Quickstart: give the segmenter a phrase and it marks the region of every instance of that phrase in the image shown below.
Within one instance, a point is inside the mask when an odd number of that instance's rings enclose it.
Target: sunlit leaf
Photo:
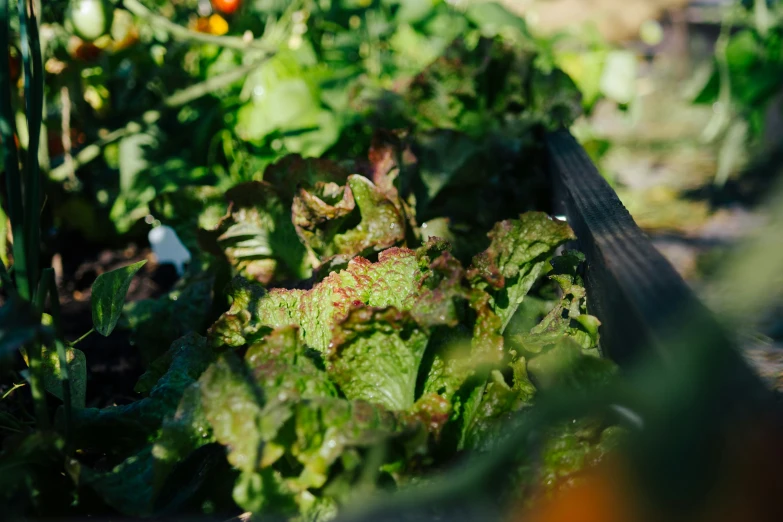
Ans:
[[[91,299],[93,324],[96,331],[102,335],[107,336],[112,332],[121,316],[124,301],[133,277],[147,261],[143,260],[133,264],[99,275],[92,286],[92,295]]]

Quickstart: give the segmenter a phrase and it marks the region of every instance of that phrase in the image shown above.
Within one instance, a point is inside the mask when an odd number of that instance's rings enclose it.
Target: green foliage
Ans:
[[[220,351],[248,345],[244,363],[229,353],[201,377],[202,401],[218,441],[230,448],[229,460],[241,472],[233,497],[244,509],[306,515],[314,497],[335,506],[348,500],[342,484],[353,484],[362,475],[356,468],[363,460],[398,483],[413,479],[418,468],[437,465],[436,456],[468,449],[490,449],[501,438],[503,422],[513,413],[531,404],[537,388],[528,376],[530,370],[542,386],[551,386],[551,379],[567,380],[571,385],[587,389],[604,381],[614,366],[589,355],[602,366],[586,367],[579,347],[575,358],[569,358],[543,373],[544,358],[529,361],[504,346],[503,322],[493,309],[512,316],[533,284],[558,246],[574,237],[568,226],[540,213],[529,213],[498,224],[490,235],[492,243],[466,271],[443,240],[431,239],[417,250],[394,247],[381,251],[375,264],[358,256],[308,289],[268,289],[239,277],[231,285],[232,306],[210,329],[210,343]],[[582,258],[573,253],[554,260],[553,278],[564,288],[564,303],[581,311],[585,294],[575,268]],[[597,336],[582,337],[566,328],[560,336],[585,341],[584,351],[595,350]],[[304,468],[292,470],[284,456],[291,454]],[[555,309],[562,314],[566,304]]]
[[[70,390],[70,400],[73,408],[84,408],[86,403],[87,363],[85,354],[78,349],[70,347],[66,349],[66,360]],[[65,401],[63,390],[63,374],[60,361],[57,353],[54,349],[43,348],[42,353],[42,362],[44,370],[44,385],[47,391],[62,401]]]
[[[715,114],[704,131],[704,138],[709,141],[721,140],[718,171],[715,180],[716,184],[723,184],[731,173],[741,166],[743,150],[748,147],[752,150],[764,151],[764,142],[761,138],[767,134],[768,112],[780,94],[780,77],[783,72],[783,54],[780,49],[783,38],[783,22],[779,11],[769,10],[764,2],[756,2],[751,6],[744,6],[752,10],[754,22],[736,31],[732,31],[732,26],[738,21],[751,19],[750,13],[738,6],[726,14],[720,38],[716,43],[715,59],[693,98],[695,104],[709,104],[713,106]]]
[[[93,322],[95,330],[102,335],[107,336],[113,331],[121,315],[124,301],[133,277],[147,261],[142,261],[104,273],[98,276],[92,286],[91,302]]]
[[[486,147],[498,148],[500,136],[520,136],[537,124],[569,124],[580,112],[580,95],[571,81],[551,66],[551,49],[529,34],[523,20],[494,4],[471,5],[465,13],[444,2],[369,2],[347,10],[344,5],[322,6],[308,0],[285,3],[246,2],[241,14],[224,20],[229,34],[207,34],[215,29],[204,19],[197,25],[190,3],[149,7],[136,1],[115,10],[113,30],[96,40],[97,51],[84,44],[75,51],[60,34],[46,46],[47,57],[75,63],[56,79],[60,83],[79,73],[78,87],[71,95],[75,127],[82,127],[94,143],[76,155],[76,166],[102,159],[108,168],[119,170],[118,182],[89,167],[69,173],[67,163],[54,168],[53,179],[96,177],[82,187],[107,205],[95,217],[110,219],[119,233],[133,232],[135,223],[158,210],[150,205],[158,195],[187,186],[217,186],[225,189],[244,181],[259,181],[264,168],[294,152],[305,157],[354,157],[368,148],[375,128],[392,128],[431,131],[452,130],[469,135],[474,140],[441,175],[435,165],[425,166],[428,196],[418,204],[425,205],[466,167],[461,161],[476,165],[494,156]],[[128,120],[102,140],[91,131],[94,123],[114,127]],[[548,98],[535,96],[542,89],[553,94],[553,85],[559,94]],[[100,59],[84,58],[77,53],[100,52]],[[97,0],[73,2],[79,5],[104,5]],[[486,169],[493,176],[504,176],[490,165]],[[241,40],[247,33],[255,37],[248,45]],[[144,78],[144,82],[126,81],[130,78]],[[488,227],[497,217],[483,223]]]
[[[353,308],[342,322],[336,327],[326,355],[327,369],[331,377],[349,399],[366,401],[382,405],[393,411],[409,409],[413,406],[418,369],[428,342],[427,333],[417,325],[411,316],[394,308],[377,309],[367,308]]]
[[[118,326],[131,330],[131,341],[149,362],[165,353],[174,341],[187,334],[202,331],[206,325],[213,301],[214,274],[210,271],[198,271],[193,264],[169,293],[156,299],[147,299],[126,303]]]
[[[74,412],[74,436],[88,446],[102,448],[107,451],[120,452],[129,448],[136,449],[144,446],[153,440],[164,418],[175,411],[186,388],[196,381],[215,356],[207,346],[206,339],[195,334],[190,334],[173,343],[170,349],[167,367],[150,391],[148,396],[127,405],[113,406],[101,409],[88,408]],[[159,365],[151,371],[162,371]]]
[[[86,408],[87,366],[83,352],[63,343],[55,290],[50,293],[54,329],[40,323],[46,293],[34,305],[10,292],[0,312],[2,356],[40,339],[47,341],[29,376],[40,375],[43,388],[70,405],[57,411],[55,427],[64,438],[19,433],[0,454],[0,469],[18,469],[24,485],[7,485],[0,499],[26,515],[47,513],[36,502],[50,484],[61,484],[63,513],[114,513],[135,517],[183,516],[215,509],[213,501],[257,516],[278,515],[295,520],[329,520],[367,493],[420,483],[469,452],[491,452],[503,441],[508,421],[531,409],[538,391],[560,386],[589,390],[613,376],[613,365],[597,357],[597,320],[586,313],[576,253],[554,258],[556,249],[575,237],[567,225],[536,211],[546,190],[540,131],[572,124],[584,103],[573,81],[553,65],[550,49],[529,35],[524,22],[496,4],[480,4],[461,9],[442,1],[320,2],[248,2],[227,19],[194,17],[195,2],[126,0],[113,6],[113,23],[72,15],[68,30],[53,23],[44,57],[51,72],[49,128],[82,129],[92,143],[55,162],[49,180],[64,184],[53,201],[54,226],[133,235],[141,231],[140,220],[170,224],[193,256],[187,272],[166,295],[123,305],[132,279],[144,262],[99,275],[91,288],[94,329],[106,337],[118,326],[128,331],[146,366],[135,387],[139,397],[104,408]],[[63,19],[65,5],[45,6],[45,22]],[[71,1],[75,13],[85,6],[110,8],[105,2]],[[553,471],[568,476],[578,469],[555,462]],[[553,291],[553,283],[562,287],[562,300],[542,300]],[[530,303],[548,303],[533,320]]]
[[[528,292],[545,268],[547,258],[555,247],[576,238],[567,224],[549,219],[541,214],[530,213],[522,216],[517,220],[498,223],[488,235],[492,241],[488,250],[473,259],[476,269],[470,274],[480,287],[487,289],[501,289],[493,293],[493,309],[506,326]]]

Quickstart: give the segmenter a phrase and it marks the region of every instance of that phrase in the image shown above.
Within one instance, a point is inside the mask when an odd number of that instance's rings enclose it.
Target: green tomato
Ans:
[[[655,20],[646,20],[640,28],[640,38],[647,46],[657,46],[663,41],[664,33],[662,26]]]
[[[102,36],[108,32],[111,24],[112,4],[107,0],[71,0],[68,9],[66,17],[66,26],[72,33],[86,41],[93,41]]]

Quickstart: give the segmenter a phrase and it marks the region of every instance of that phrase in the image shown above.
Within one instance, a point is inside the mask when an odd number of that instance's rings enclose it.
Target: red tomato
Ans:
[[[211,4],[215,10],[228,15],[232,14],[238,10],[241,5],[242,0],[211,0]]]

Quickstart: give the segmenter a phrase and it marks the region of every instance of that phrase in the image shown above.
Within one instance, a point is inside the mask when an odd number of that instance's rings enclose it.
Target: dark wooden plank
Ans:
[[[567,131],[558,131],[547,136],[546,141],[556,212],[564,214],[577,235],[579,247],[586,255],[585,282],[588,294],[588,309],[601,320],[601,345],[603,352],[624,367],[630,367],[643,356],[655,355],[665,362],[672,360],[683,351],[706,346],[729,371],[720,377],[729,390],[763,394],[760,380],[744,361],[736,348],[734,339],[694,295],[679,275],[638,227],[613,190],[600,174],[584,150]]]

